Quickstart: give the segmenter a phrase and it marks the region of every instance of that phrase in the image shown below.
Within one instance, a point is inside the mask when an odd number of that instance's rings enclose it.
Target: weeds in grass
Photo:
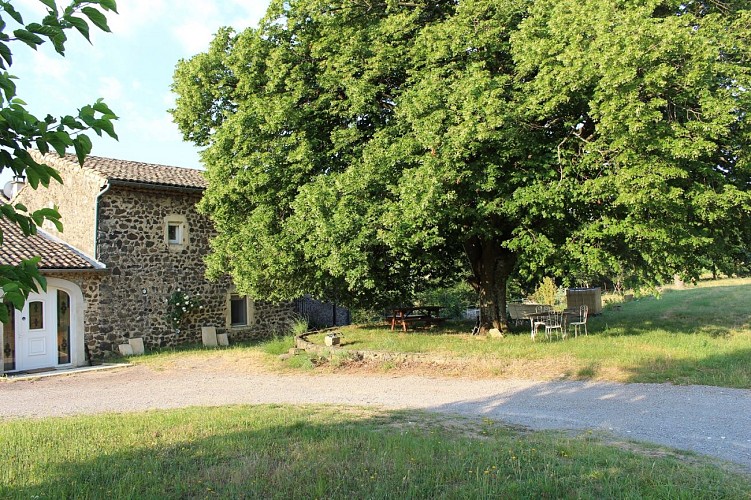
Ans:
[[[294,348],[294,336],[290,335],[280,336],[264,341],[260,345],[259,343],[261,349],[264,353],[276,356],[288,352],[290,348]]]
[[[311,355],[307,353],[303,353],[290,357],[287,361],[287,366],[294,368],[301,369],[306,371],[310,371],[320,364],[318,361],[318,357]]]
[[[305,318],[301,317],[294,320],[291,327],[290,332],[293,336],[299,336],[304,334],[309,331],[309,321]]]

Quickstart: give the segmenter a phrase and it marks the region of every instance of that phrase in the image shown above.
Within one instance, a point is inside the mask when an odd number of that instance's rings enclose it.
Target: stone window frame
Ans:
[[[165,245],[172,251],[180,251],[188,247],[189,243],[189,228],[186,216],[181,214],[169,214],[164,219],[164,225],[163,229]],[[178,241],[171,241],[169,235],[169,228],[177,226],[177,231]]]
[[[252,297],[240,295],[233,286],[226,292],[225,309],[225,325],[228,330],[235,329],[242,329],[250,327],[255,324],[255,303]],[[244,297],[246,302],[246,324],[232,324],[231,309],[233,295],[242,298]]]

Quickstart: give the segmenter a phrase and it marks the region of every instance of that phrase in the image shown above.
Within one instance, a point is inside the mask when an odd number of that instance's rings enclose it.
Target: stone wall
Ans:
[[[255,301],[254,324],[241,328],[227,328],[227,297],[232,284],[226,279],[216,282],[206,281],[204,258],[209,253],[209,239],[215,233],[210,221],[194,209],[201,196],[201,191],[162,190],[148,188],[138,189],[114,185],[101,199],[99,208],[98,251],[99,260],[106,264],[111,273],[101,281],[97,338],[102,352],[117,350],[116,345],[141,336],[148,347],[167,346],[188,342],[201,342],[200,326],[215,326],[219,332],[226,332],[233,341],[264,337],[288,331],[292,315],[292,304],[275,305]],[[166,317],[167,299],[178,289],[187,294],[200,296],[204,307],[191,316],[178,331],[174,331]],[[187,240],[181,245],[170,245],[165,236],[165,221],[176,216],[185,216]]]
[[[59,172],[64,184],[51,180],[48,188],[33,189],[28,185],[23,188],[15,199],[31,210],[49,207],[56,204],[62,217],[64,233],[58,232],[54,225],[47,222],[42,226],[45,231],[65,241],[90,256],[94,258],[94,227],[96,198],[106,181],[92,170],[84,169],[76,164],[53,155],[41,156],[38,152],[32,151],[32,156],[39,162],[44,162]]]

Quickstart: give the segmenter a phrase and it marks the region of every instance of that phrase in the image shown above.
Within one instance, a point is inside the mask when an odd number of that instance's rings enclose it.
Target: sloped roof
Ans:
[[[39,230],[36,235],[24,236],[20,228],[4,218],[0,218],[0,227],[2,231],[3,241],[0,247],[0,264],[13,265],[20,264],[24,260],[37,256],[41,256],[40,269],[74,270],[97,269],[102,267],[86,257],[80,252],[68,245]]]
[[[92,156],[88,156],[84,163],[84,168],[90,168],[109,180],[128,181],[149,184],[204,189],[207,183],[201,170],[132,161],[122,160]],[[75,155],[66,155],[66,159],[78,163]]]

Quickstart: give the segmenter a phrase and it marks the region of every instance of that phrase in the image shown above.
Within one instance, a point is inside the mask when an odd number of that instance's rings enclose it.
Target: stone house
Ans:
[[[59,233],[53,225],[45,225],[37,237],[8,239],[0,248],[0,263],[13,263],[21,257],[43,255],[41,271],[49,280],[48,290],[30,298],[24,310],[5,326],[3,333],[4,371],[22,370],[84,364],[89,359],[106,357],[131,338],[142,338],[147,346],[167,346],[201,340],[200,326],[215,326],[219,332],[226,332],[231,341],[259,338],[286,331],[294,315],[293,304],[270,304],[237,294],[228,278],[213,282],[206,280],[204,258],[209,251],[209,240],[214,233],[212,222],[194,209],[206,185],[202,172],[196,170],[90,156],[81,167],[74,156],[46,155],[43,161],[57,170],[63,179],[63,185],[52,182],[49,189],[22,187],[13,199],[31,209],[58,206],[65,232]],[[190,315],[179,328],[174,328],[167,317],[167,301],[177,291],[200,299],[201,308]],[[63,356],[63,345],[68,346],[69,356]],[[39,153],[33,152],[39,162],[43,159]]]

